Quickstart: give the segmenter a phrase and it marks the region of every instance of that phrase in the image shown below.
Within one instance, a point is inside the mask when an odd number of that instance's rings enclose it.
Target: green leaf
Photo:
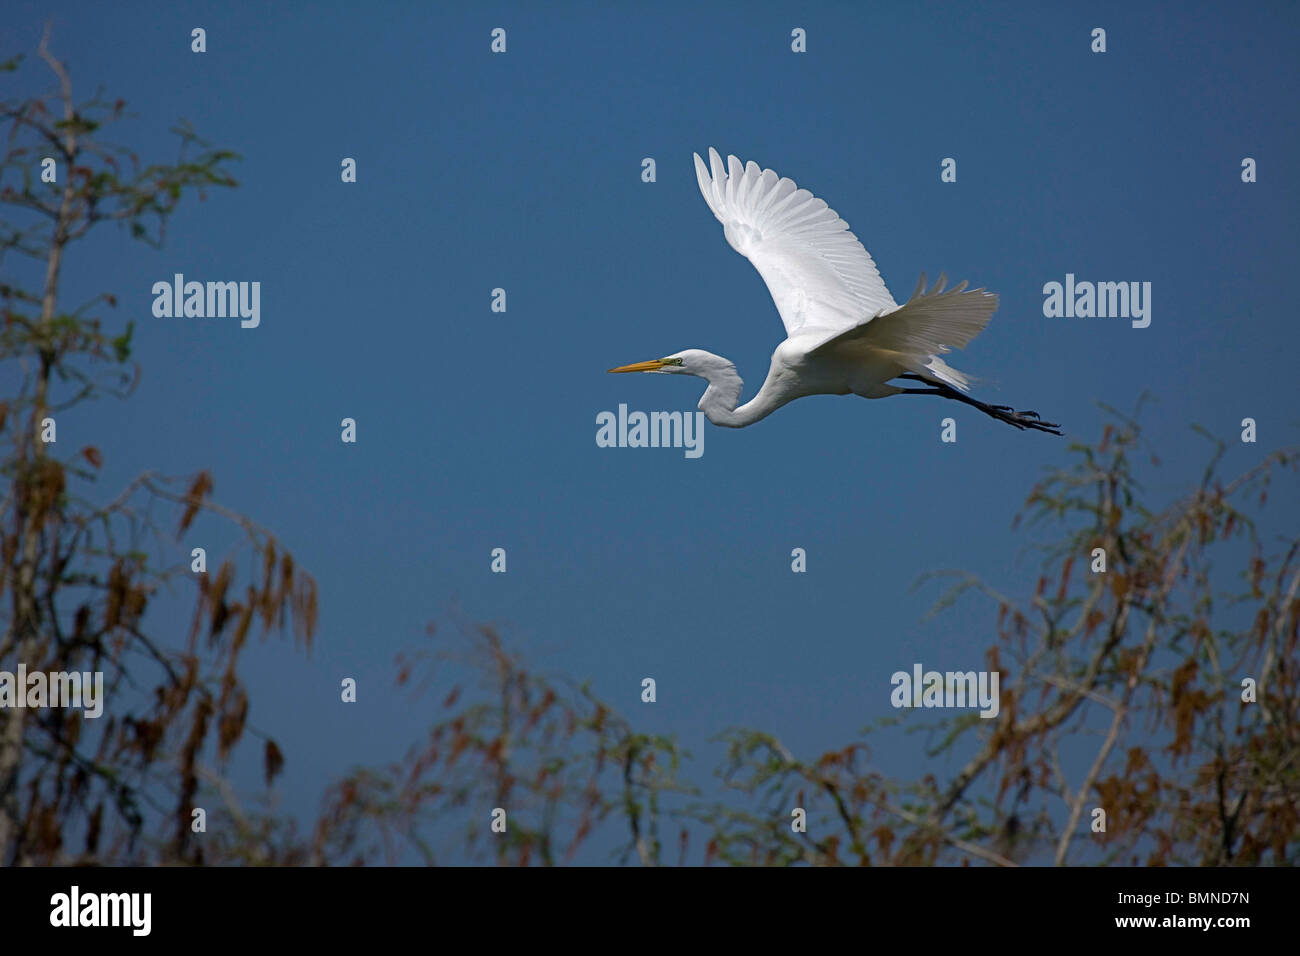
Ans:
[[[133,333],[134,321],[128,321],[125,332],[111,341],[117,361],[122,362],[126,361],[130,354],[130,344]]]

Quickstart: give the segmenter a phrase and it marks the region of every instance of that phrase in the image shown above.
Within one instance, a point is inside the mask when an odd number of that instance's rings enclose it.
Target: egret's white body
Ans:
[[[729,155],[726,167],[716,150],[710,149],[710,167],[695,153],[698,184],[708,206],[722,225],[727,242],[754,265],[770,290],[788,336],[774,351],[766,380],[754,398],[739,406],[743,383],[732,361],[697,348],[609,370],[688,374],[705,378],[709,384],[698,406],[715,425],[744,428],[794,399],[813,394],[856,394],[868,399],[900,394],[933,394],[962,401],[1018,427],[1055,431],[1056,425],[1039,421],[1036,414],[986,404],[967,397],[969,378],[939,358],[951,349],[964,347],[986,326],[998,304],[997,296],[982,289],[966,291],[966,282],[946,291],[943,277],[927,291],[924,273],[912,296],[900,307],[890,294],[867,250],[833,209],[790,180]],[[889,383],[896,378],[925,382],[930,388],[918,389]]]

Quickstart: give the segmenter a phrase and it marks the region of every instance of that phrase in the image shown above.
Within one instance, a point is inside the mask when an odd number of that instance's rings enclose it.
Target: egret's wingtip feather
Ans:
[[[789,335],[804,328],[828,332],[853,327],[873,315],[898,309],[867,250],[839,214],[823,200],[773,171],[727,153],[726,159],[713,147],[709,147],[707,165],[702,157],[696,157],[696,175],[710,208],[722,223],[728,244],[752,263],[766,283]]]

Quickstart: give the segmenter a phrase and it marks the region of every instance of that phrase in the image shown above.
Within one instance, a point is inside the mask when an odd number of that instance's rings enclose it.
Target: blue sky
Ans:
[[[312,815],[323,784],[358,764],[399,757],[435,714],[391,692],[394,655],[421,642],[426,622],[491,621],[536,666],[581,678],[644,728],[678,734],[705,778],[722,728],[761,726],[806,756],[843,743],[889,708],[889,674],[918,662],[946,669],[980,667],[994,616],[977,603],[925,621],[939,588],[912,584],[933,568],[972,568],[1012,594],[1031,590],[1038,568],[1010,522],[1035,479],[1066,460],[1067,440],[1019,431],[935,398],[809,397],[744,430],[709,429],[698,461],[674,449],[599,449],[594,418],[604,409],[693,410],[704,383],[687,377],[605,375],[605,368],[696,347],[727,355],[756,390],[783,329],[760,276],[726,244],[697,188],[690,155],[712,147],[773,168],[829,202],[862,239],[896,298],[905,299],[922,270],[998,291],[1002,302],[988,329],[951,363],[985,380],[984,399],[1037,410],[1085,441],[1100,433],[1099,399],[1127,411],[1145,390],[1158,398],[1143,420],[1164,461],[1149,484],[1161,496],[1197,477],[1208,449],[1191,424],[1234,437],[1244,416],[1259,421],[1259,444],[1229,446],[1229,465],[1242,467],[1299,437],[1292,292],[1298,249],[1296,8],[1293,4],[647,4],[445,5],[57,4],[8,2],[4,54],[33,51],[46,18],[83,94],[100,85],[139,115],[118,132],[145,157],[172,158],[168,125],[183,116],[212,143],[241,152],[238,188],[182,205],[159,252],[107,230],[73,250],[65,266],[64,304],[107,289],[120,297],[114,321],[133,319],[144,382],[128,404],[103,402],[60,424],[60,440],[93,440],[105,452],[104,495],[143,469],[215,472],[218,500],[272,527],[321,587],[320,633],[310,659],[271,641],[245,658],[255,724],[279,737],[289,762],[276,790],[287,812]],[[152,317],[152,284],[178,272],[191,279],[261,281],[262,323]],[[1043,317],[1043,284],[1069,274],[1088,280],[1152,282],[1152,323]],[[872,758],[891,773],[937,772],[901,734]],[[5,86],[24,94],[48,85],[45,69],[33,56]],[[361,681],[357,706],[337,702],[341,676]],[[183,637],[182,616],[163,610],[156,627]],[[489,573],[491,548],[507,548],[508,574]],[[641,677],[657,679],[658,703],[639,703]],[[939,442],[939,419],[958,420],[957,444]],[[491,28],[507,29],[508,53],[489,53]],[[808,549],[808,573],[790,573],[791,548]],[[357,419],[359,443],[340,443],[341,418]],[[340,183],[341,158],[357,158],[358,183]],[[1106,28],[1108,52],[1090,53],[1090,30]],[[1258,161],[1258,183],[1241,183],[1242,157]],[[191,28],[207,30],[207,53],[190,53]],[[1295,502],[1279,502],[1274,518],[1295,527]],[[807,54],[790,52],[792,28],[807,30]],[[942,158],[957,159],[957,183],[940,182]],[[489,310],[494,287],[507,289],[508,312]],[[641,182],[642,158],[656,159],[658,182]]]

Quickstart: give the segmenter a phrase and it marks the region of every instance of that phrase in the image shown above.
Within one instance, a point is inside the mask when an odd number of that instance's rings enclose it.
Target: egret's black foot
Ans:
[[[1060,424],[1042,421],[1040,415],[1034,411],[1019,411],[1009,406],[988,404],[972,398],[945,384],[930,380],[912,373],[903,373],[899,378],[925,382],[931,388],[904,388],[899,391],[903,394],[926,394],[937,395],[967,404],[980,410],[992,417],[1022,430],[1037,430],[1061,436]]]
[[[1062,435],[1059,424],[1042,421],[1040,416],[1036,413],[1031,411],[1017,412],[1013,410],[1007,414],[993,416],[1018,428],[1038,430],[1057,435]]]

